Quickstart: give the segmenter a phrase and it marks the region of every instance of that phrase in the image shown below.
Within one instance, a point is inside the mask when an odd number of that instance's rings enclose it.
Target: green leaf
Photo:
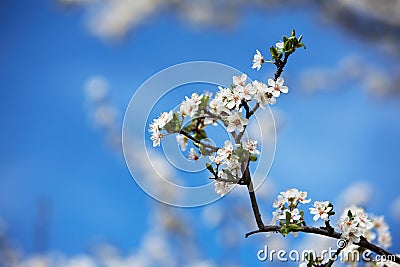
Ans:
[[[181,124],[180,122],[178,113],[174,113],[173,116],[173,120],[175,123],[175,132],[179,132],[181,128]]]
[[[299,43],[300,43],[303,37],[301,34],[298,39],[297,39]]]
[[[285,220],[286,227],[287,226],[290,224],[291,214],[290,212],[286,211],[285,217],[286,215]]]
[[[287,227],[288,230],[291,231],[298,231],[302,229],[303,228],[295,224],[289,224]]]
[[[169,133],[174,133],[178,131],[180,129],[179,120],[178,114],[174,113],[173,116],[173,118],[164,126],[164,130],[168,131],[166,132]]]
[[[204,109],[208,106],[209,98],[210,100],[209,96],[203,96],[200,103],[199,107],[200,109]]]
[[[287,40],[284,44],[284,51],[287,52],[291,52],[292,48],[292,42],[291,40]]]
[[[306,48],[306,46],[302,43],[298,43],[296,46],[296,48],[299,48],[304,47],[305,50]]]
[[[278,58],[279,54],[277,50],[274,46],[271,46],[270,49],[271,56],[274,58]]]
[[[296,35],[295,29],[293,29],[290,36],[293,37],[297,36]]]
[[[284,236],[286,236],[289,232],[286,226],[287,225],[283,225],[282,227],[281,225],[280,233]]]

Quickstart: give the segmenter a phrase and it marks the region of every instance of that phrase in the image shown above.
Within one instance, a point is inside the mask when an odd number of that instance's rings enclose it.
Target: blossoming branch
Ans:
[[[215,192],[220,195],[228,194],[233,185],[243,185],[247,187],[254,216],[258,229],[247,234],[246,237],[256,233],[265,232],[278,232],[285,236],[290,233],[296,235],[300,232],[321,235],[344,240],[346,245],[338,250],[369,250],[381,255],[392,255],[395,263],[400,263],[400,259],[384,249],[392,245],[389,229],[382,217],[370,216],[360,207],[348,207],[340,217],[336,230],[330,223],[330,218],[335,215],[333,204],[328,201],[315,201],[312,206],[305,211],[302,206],[310,203],[312,199],[307,199],[307,193],[294,188],[281,193],[273,204],[274,209],[272,225],[265,225],[261,216],[249,168],[250,162],[257,161],[259,153],[257,140],[243,137],[251,116],[260,108],[264,109],[268,105],[274,105],[282,93],[287,94],[290,90],[281,76],[290,56],[299,48],[306,48],[302,41],[302,36],[297,37],[294,29],[289,36],[284,36],[281,41],[270,47],[268,60],[257,49],[252,61],[252,69],[260,70],[265,63],[274,65],[276,70],[273,76],[266,83],[256,80],[248,83],[248,75],[233,76],[230,88],[219,86],[217,92],[214,97],[209,93],[198,94],[194,93],[189,97],[185,97],[179,108],[178,112],[171,111],[163,113],[149,125],[149,129],[154,147],[159,146],[163,137],[167,135],[176,134],[176,140],[183,151],[187,149],[190,140],[194,146],[189,150],[188,159],[197,160],[202,157],[208,157],[209,161],[206,165],[214,180]],[[218,122],[225,126],[233,139],[224,141],[220,147],[214,146],[208,137],[206,131],[207,127],[216,126]],[[335,259],[318,257],[314,258],[308,258],[307,266],[331,266]],[[313,216],[313,221],[323,220],[324,225],[320,227],[313,227],[306,224],[306,212]],[[377,263],[369,262],[370,266],[377,266]],[[371,244],[377,239],[378,245]],[[386,262],[387,267],[392,263]]]

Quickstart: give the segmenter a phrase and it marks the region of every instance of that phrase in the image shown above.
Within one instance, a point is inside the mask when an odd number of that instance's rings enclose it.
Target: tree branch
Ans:
[[[283,71],[285,66],[287,63],[288,59],[291,54],[292,53],[285,53],[283,61],[280,59],[279,58],[276,62],[275,60],[275,64],[277,68],[277,70],[274,75],[274,81],[278,81],[277,80],[281,75]]]
[[[277,80],[281,75],[287,63],[288,59],[291,54],[292,53],[285,53],[284,58],[283,60],[279,59],[275,61],[274,65],[278,68],[277,69],[274,75],[274,81],[278,81]],[[246,118],[249,119],[255,112],[259,107],[259,103],[256,104],[252,110],[250,110],[250,109],[247,102],[243,99],[242,98],[241,104],[244,108],[246,112]],[[245,125],[243,131],[239,133],[235,139],[236,143],[240,142],[241,138],[242,138],[247,127],[247,125]]]
[[[261,213],[260,213],[253,185],[251,178],[249,169],[247,164],[246,170],[245,171],[243,177],[239,183],[239,184],[246,185],[248,190],[251,203],[251,205],[256,222],[259,229],[263,229],[265,226],[262,220]]]
[[[196,143],[197,143],[212,150],[214,152],[215,152],[220,148],[211,145],[209,144],[204,143],[190,135],[190,134],[182,129],[178,132],[181,134],[185,136],[189,139]]]

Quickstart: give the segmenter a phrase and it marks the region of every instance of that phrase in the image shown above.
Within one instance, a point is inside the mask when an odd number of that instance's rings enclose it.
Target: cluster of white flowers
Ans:
[[[273,207],[277,209],[273,213],[273,222],[279,221],[280,223],[284,223],[288,212],[290,215],[290,223],[299,223],[303,219],[300,211],[298,207],[299,204],[304,204],[308,203],[312,200],[307,198],[307,192],[300,191],[295,188],[293,188],[281,193],[273,203]]]
[[[374,223],[374,228],[377,232],[378,236],[378,244],[381,246],[386,248],[391,246],[392,242],[391,233],[390,235],[389,227],[385,221],[384,220],[384,216],[373,216],[372,219],[373,225]]]
[[[172,111],[162,113],[159,118],[153,120],[153,121],[154,122],[149,125],[149,132],[151,133],[151,137],[150,138],[153,142],[153,147],[159,146],[161,141],[162,135],[161,131],[166,124],[172,120],[173,116],[173,111],[171,110]]]
[[[358,266],[358,257],[349,257],[354,254],[355,251],[359,250],[359,246],[354,244],[360,241],[362,235],[367,241],[371,242],[377,239],[378,245],[384,248],[387,248],[391,246],[391,236],[388,225],[386,223],[383,216],[378,216],[370,215],[369,218],[364,209],[354,205],[352,205],[344,210],[343,214],[340,218],[339,227],[342,232],[341,238],[347,239],[348,243],[347,247],[343,251],[343,255],[347,256],[343,259],[352,266]],[[378,261],[373,264],[367,264],[367,266],[383,267],[398,266],[390,261]]]
[[[224,146],[216,151],[215,155],[210,155],[209,158],[211,162],[216,164],[219,168],[221,166],[223,170],[219,171],[217,174],[218,176],[215,182],[215,190],[217,194],[224,195],[228,192],[231,186],[241,178],[243,174],[241,162],[249,159],[245,158],[247,159],[242,158],[235,154],[234,147],[230,141],[226,140],[224,143]],[[257,149],[257,141],[252,139],[247,138],[240,144],[236,144],[236,148],[241,148],[249,154],[255,155],[260,153]]]
[[[215,182],[216,193],[222,195],[226,193],[224,190],[219,190],[223,186],[229,185],[232,183],[232,179],[236,180],[236,181],[242,177],[241,165],[239,161],[239,157],[237,155],[233,154],[234,150],[233,146],[231,142],[227,140],[222,148],[218,149],[215,156],[213,155],[209,156],[210,161],[214,163],[223,167],[223,170],[218,172],[218,178],[222,179],[224,180],[219,180]],[[220,183],[223,181],[225,183]]]
[[[246,138],[244,142],[242,140],[242,148],[247,151],[249,151],[250,154],[260,154],[260,152],[261,151],[257,150],[257,146],[258,142],[256,140],[252,139],[250,139]]]
[[[228,193],[231,189],[234,183],[233,182],[221,181],[215,181],[214,185],[215,189],[215,192],[219,195],[223,196]]]
[[[264,62],[274,63],[277,69],[273,79],[268,79],[266,83],[258,81],[248,81],[248,76],[244,74],[232,77],[232,84],[228,87],[219,86],[214,98],[209,93],[200,94],[194,93],[182,102],[177,113],[172,112],[164,113],[150,125],[151,138],[154,146],[158,146],[163,135],[162,130],[169,134],[177,133],[176,140],[182,151],[187,149],[189,138],[197,148],[190,148],[188,159],[195,160],[208,155],[212,164],[207,164],[207,169],[212,173],[215,180],[215,191],[221,195],[226,194],[231,186],[239,182],[243,175],[244,170],[248,167],[248,161],[257,161],[257,155],[261,153],[257,148],[257,141],[250,139],[241,140],[249,122],[249,118],[259,107],[264,108],[269,104],[274,105],[281,93],[288,93],[289,89],[284,84],[284,80],[280,75],[287,61],[287,57],[299,47],[301,36],[298,40],[293,29],[289,38],[283,37],[284,42],[276,43],[276,47],[271,48],[271,61],[265,59],[258,49],[254,55],[252,68],[259,70]],[[230,132],[235,143],[226,140],[222,148],[212,146],[208,143],[205,128],[211,124],[216,125],[217,120],[222,122],[228,132]],[[304,192],[299,192],[295,199],[288,195],[287,199],[300,203],[305,201]],[[301,213],[290,205],[289,211],[293,216],[293,220],[297,220]],[[191,123],[184,127],[187,118],[191,119]],[[289,194],[294,193],[290,191],[282,193]],[[285,53],[285,60],[280,60]]]
[[[226,164],[228,160],[231,156],[233,151],[233,146],[231,142],[227,140],[226,140],[223,147],[217,150],[216,154],[218,155],[214,156],[209,156],[210,161],[217,164],[218,165],[222,164]]]
[[[369,233],[374,226],[372,222],[368,217],[364,210],[360,207],[352,206],[353,207],[346,208],[343,213],[340,219],[338,226],[342,233],[341,238],[347,240],[349,244],[356,243],[360,241],[361,236],[373,238]]]
[[[199,108],[199,106],[203,97],[203,95],[200,95],[200,97],[197,93],[193,93],[190,99],[186,95],[185,99],[180,106],[180,112],[179,112],[182,117],[189,116],[193,118],[196,114]]]
[[[339,226],[343,233],[342,237],[350,240],[355,243],[359,242],[361,236],[365,237],[370,242],[377,239],[379,245],[385,248],[391,246],[391,242],[392,238],[388,226],[384,220],[384,216],[373,216],[368,217],[363,208],[355,206],[350,207],[346,208],[340,219]]]
[[[210,94],[199,95],[194,92],[190,98],[186,96],[184,101],[180,104],[179,113],[165,112],[158,118],[153,121],[150,125],[151,140],[153,141],[153,146],[159,146],[163,135],[161,131],[166,124],[171,121],[174,115],[180,115],[183,121],[184,117],[189,117],[193,119],[198,119],[198,115],[202,115],[203,120],[202,124],[206,126],[210,124],[215,124],[218,119],[222,121],[230,132],[238,131],[243,132],[249,122],[249,118],[243,115],[242,106],[253,100],[257,102],[260,107],[264,109],[267,104],[276,104],[276,99],[282,93],[288,93],[288,87],[284,85],[284,80],[281,76],[276,79],[268,79],[268,84],[263,83],[256,80],[246,84],[248,78],[246,74],[238,76],[233,76],[231,88],[227,88],[219,86],[219,90],[212,99]],[[259,69],[265,61],[261,54],[257,49],[257,54],[254,56],[253,67]],[[183,151],[186,149],[188,140],[180,136],[176,138]],[[278,43],[276,48],[281,51]]]
[[[314,215],[313,220],[316,221],[319,219],[321,219],[325,221],[328,221],[329,219],[329,212],[331,212],[333,208],[330,204],[330,202],[328,201],[321,202],[319,201],[315,201],[312,208],[309,208],[310,212],[310,214]]]

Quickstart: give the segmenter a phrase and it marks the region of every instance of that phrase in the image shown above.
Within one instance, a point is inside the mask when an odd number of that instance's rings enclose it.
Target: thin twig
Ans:
[[[260,106],[258,102],[251,111],[247,103],[248,102],[243,102],[246,104],[242,106],[245,108],[246,112],[246,118],[249,119],[256,111],[259,107]],[[244,125],[244,127],[243,131],[238,134],[235,138],[235,142],[238,143],[239,143],[244,134],[245,131],[247,127],[247,125]]]
[[[276,60],[275,63],[277,70],[274,75],[274,81],[278,81],[277,80],[281,75],[283,71],[285,66],[287,63],[288,59],[291,54],[292,53],[285,53],[283,61],[280,59]]]
[[[185,136],[189,139],[198,144],[208,148],[212,150],[214,152],[216,152],[219,148],[209,144],[204,143],[190,135],[189,133],[182,129],[178,132],[181,134]]]

